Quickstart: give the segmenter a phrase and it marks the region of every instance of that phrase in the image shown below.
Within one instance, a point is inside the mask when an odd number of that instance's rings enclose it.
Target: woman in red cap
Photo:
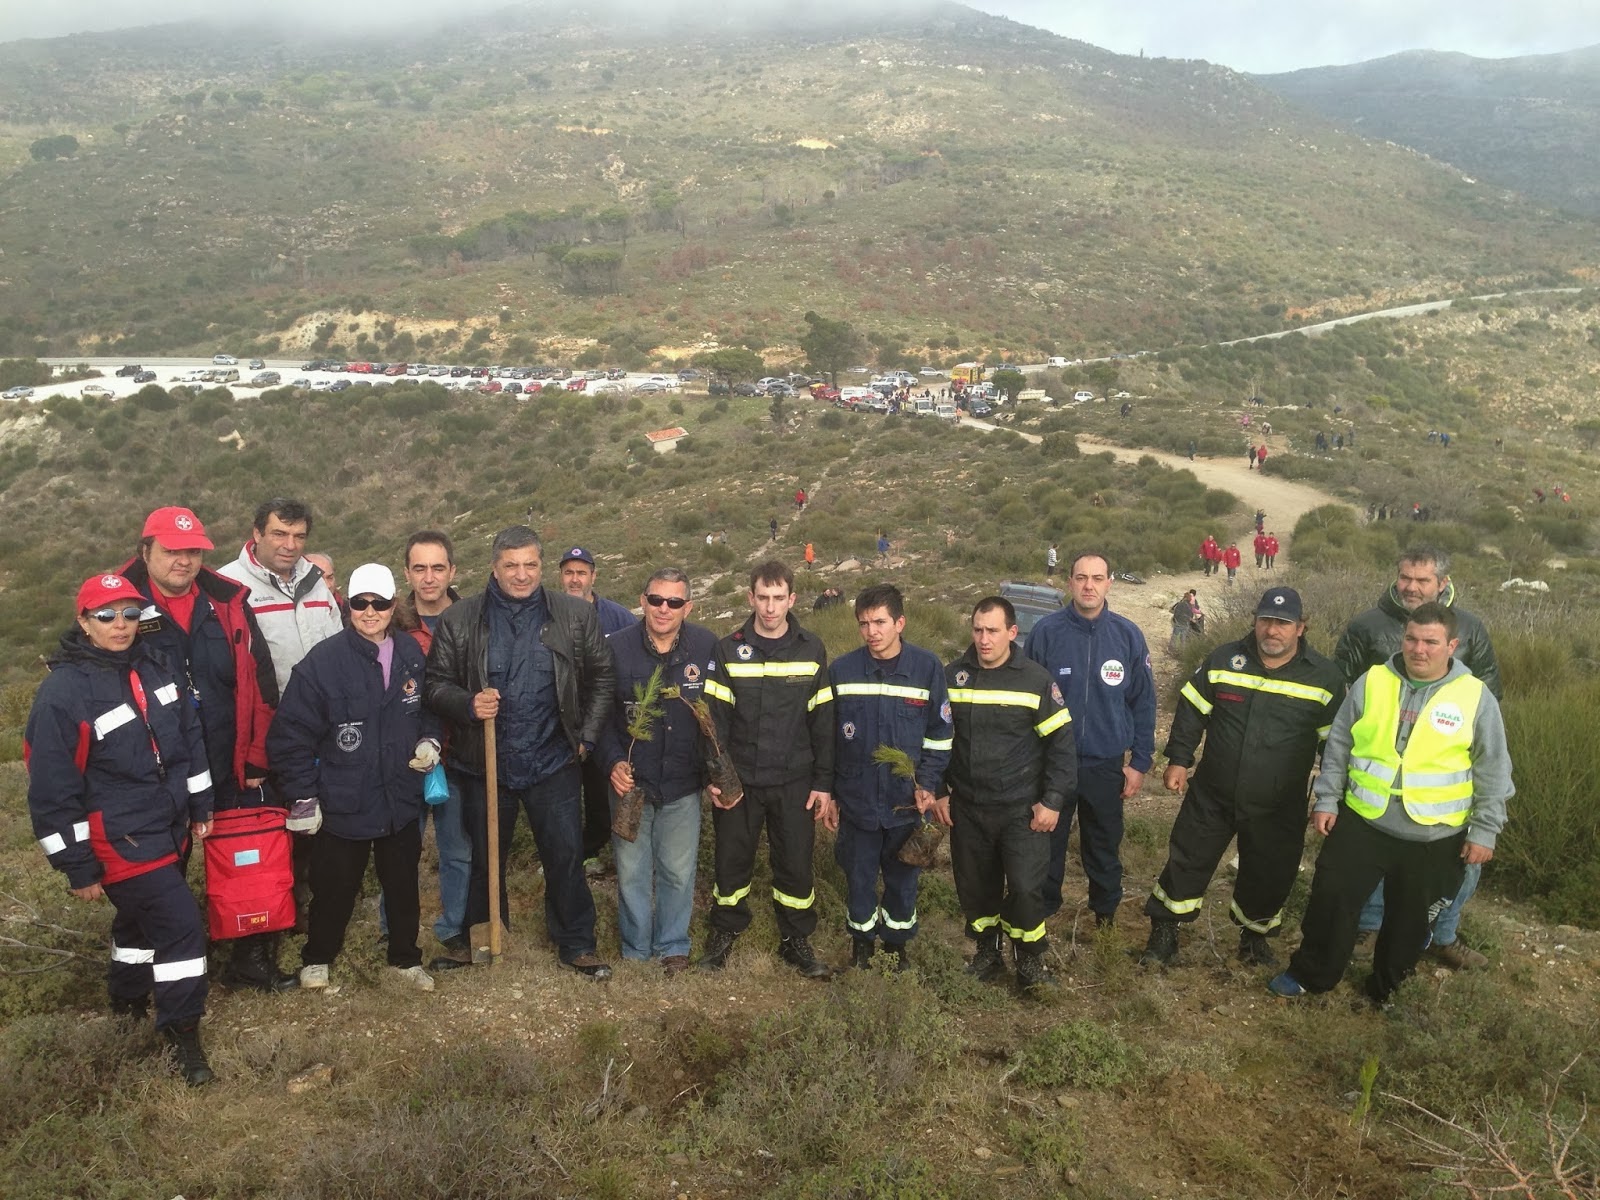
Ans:
[[[66,874],[71,894],[84,901],[108,898],[115,909],[108,983],[113,1013],[144,1017],[153,991],[157,1026],[176,1047],[181,1073],[192,1087],[214,1078],[200,1044],[198,1027],[207,995],[205,930],[202,916],[184,877],[191,842],[207,835],[213,807],[212,783],[198,721],[180,683],[162,659],[138,640],[143,597],[122,575],[107,573],[88,578],[77,593],[77,626],[65,634],[35,697],[25,733],[29,809],[36,837],[52,866]]]

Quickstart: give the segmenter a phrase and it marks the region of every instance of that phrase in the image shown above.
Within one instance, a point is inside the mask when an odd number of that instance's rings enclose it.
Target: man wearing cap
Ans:
[[[199,716],[218,811],[268,804],[262,785],[269,771],[265,740],[279,694],[267,645],[246,602],[247,588],[203,565],[203,554],[214,547],[198,517],[188,508],[172,506],[153,510],[144,523],[137,555],[120,572],[141,594],[143,609],[139,627],[142,641],[162,653],[185,686],[187,701]],[[232,940],[232,962],[223,981],[268,991],[293,989],[296,977],[276,970],[277,933],[256,933]]]
[[[566,550],[559,565],[561,587],[567,594],[592,605],[605,637],[636,624],[636,617],[621,604],[596,594],[594,588],[598,568],[592,552],[581,546],[572,546]],[[583,761],[581,773],[584,806],[583,819],[583,849],[586,873],[598,874],[604,869],[599,856],[611,839],[609,783],[605,772],[594,758]]]
[[[1177,954],[1179,925],[1196,920],[1210,880],[1231,839],[1238,838],[1239,864],[1229,916],[1241,929],[1238,956],[1247,963],[1270,964],[1276,960],[1266,938],[1277,933],[1300,860],[1306,822],[1306,781],[1346,689],[1336,664],[1307,645],[1301,597],[1291,588],[1272,588],[1261,597],[1250,634],[1215,649],[1182,687],[1166,749],[1165,788],[1185,795],[1169,839],[1169,858],[1144,908],[1153,925],[1142,963],[1168,966]],[[1202,738],[1206,749],[1198,770],[1193,765]]]
[[[251,538],[243,546],[237,559],[220,567],[219,573],[248,587],[248,604],[269,647],[279,694],[286,687],[291,671],[315,644],[339,633],[342,627],[338,601],[323,578],[321,571],[305,557],[305,545],[312,528],[312,513],[307,504],[278,496],[261,503],[254,514]]]

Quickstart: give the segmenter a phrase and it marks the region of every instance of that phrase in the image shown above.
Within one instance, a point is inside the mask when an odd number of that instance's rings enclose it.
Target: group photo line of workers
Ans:
[[[891,583],[865,585],[852,602],[861,644],[834,658],[796,616],[795,574],[776,558],[749,570],[746,619],[723,638],[695,622],[691,578],[671,565],[650,572],[633,611],[596,593],[597,559],[585,546],[561,546],[552,585],[540,536],[521,524],[493,536],[484,590],[462,597],[451,537],[422,529],[405,541],[402,584],[385,563],[357,565],[340,594],[331,560],[306,552],[314,517],[308,505],[280,496],[258,505],[239,555],[216,569],[204,564],[214,545],[197,513],[177,505],[151,511],[128,561],[85,580],[26,724],[27,797],[36,840],[75,898],[113,906],[108,989],[113,1013],[154,1021],[191,1086],[214,1078],[199,1037],[212,966],[226,985],[272,992],[329,988],[371,863],[388,972],[396,985],[431,993],[437,975],[493,960],[511,918],[506,855],[523,813],[539,857],[546,936],[562,968],[605,981],[591,878],[607,848],[615,866],[619,953],[665,973],[724,971],[749,924],[761,834],[766,833],[778,958],[806,979],[827,980],[836,970],[817,953],[816,827],[828,830],[843,879],[850,967],[904,970],[918,927],[918,886],[945,836],[975,977],[1041,996],[1057,987],[1046,923],[1062,907],[1069,836],[1075,817],[1089,908],[1100,926],[1114,925],[1122,902],[1124,809],[1155,765],[1156,685],[1143,632],[1109,603],[1115,577],[1103,554],[1081,552],[1067,564],[1068,601],[1021,638],[1012,602],[990,594],[969,611],[970,645],[949,664],[907,638],[904,596]],[[1161,784],[1181,797],[1163,868],[1148,892],[1146,967],[1172,967],[1230,841],[1239,849],[1230,910],[1242,963],[1269,969],[1310,823],[1323,840],[1296,951],[1266,985],[1284,999],[1337,987],[1362,941],[1373,942],[1367,996],[1384,1005],[1425,955],[1454,970],[1487,965],[1456,935],[1513,795],[1494,654],[1482,622],[1457,606],[1444,553],[1425,547],[1404,552],[1385,596],[1349,623],[1331,660],[1307,644],[1305,602],[1293,587],[1266,589],[1243,636],[1214,648],[1180,687]],[[437,954],[423,963],[419,868],[430,815],[438,858]],[[691,940],[702,819],[710,814],[715,873],[699,960]],[[279,965],[285,935],[304,934],[296,969]],[[206,864],[202,902],[187,882],[193,852]]]

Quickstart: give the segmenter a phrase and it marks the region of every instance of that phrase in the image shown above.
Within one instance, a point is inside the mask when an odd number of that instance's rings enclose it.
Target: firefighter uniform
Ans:
[[[1076,788],[1076,754],[1070,714],[1049,674],[1014,645],[1005,664],[985,669],[972,646],[944,669],[953,718],[953,750],[946,778],[953,823],[951,831],[952,868],[969,938],[980,941],[997,930],[1017,943],[1041,952],[1047,945],[1043,885],[1049,858],[1050,835],[1030,829],[1033,805],[1039,803],[1059,813]]]
[[[829,669],[834,737],[833,791],[841,818],[834,853],[847,881],[847,925],[859,948],[880,938],[890,947],[903,947],[917,932],[916,902],[920,869],[900,862],[897,856],[920,821],[914,802],[915,789],[937,790],[952,750],[952,726],[942,664],[927,650],[902,641],[899,656],[886,662],[874,659],[864,645],[835,660]],[[873,762],[873,754],[881,745],[903,750],[916,765],[915,781],[894,776],[889,766]]]
[[[1203,737],[1206,751],[1189,784],[1169,839],[1169,858],[1145,907],[1152,921],[1192,922],[1200,910],[1208,884],[1231,838],[1238,837],[1239,865],[1230,912],[1233,922],[1259,935],[1275,934],[1299,865],[1307,820],[1307,781],[1320,746],[1343,699],[1346,687],[1337,665],[1300,639],[1298,651],[1284,666],[1270,669],[1262,664],[1253,634],[1215,649],[1183,686],[1164,753],[1171,764],[1191,768]]]
[[[718,678],[708,677],[705,692],[723,741],[744,785],[744,798],[731,809],[712,808],[715,843],[715,878],[710,927],[734,936],[744,931],[752,920],[748,904],[760,834],[764,823],[768,834],[774,912],[781,939],[808,938],[817,926],[813,880],[814,814],[805,808],[811,792],[832,792],[833,738],[825,645],[818,636],[801,627],[791,613],[782,637],[773,640],[756,634],[754,616],[717,644]]]

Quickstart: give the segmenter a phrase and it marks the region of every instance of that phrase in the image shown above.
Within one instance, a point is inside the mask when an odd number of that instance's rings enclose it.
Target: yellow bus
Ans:
[[[952,383],[960,383],[968,385],[976,384],[982,381],[986,372],[985,367],[975,362],[960,363],[950,371],[950,376]]]

